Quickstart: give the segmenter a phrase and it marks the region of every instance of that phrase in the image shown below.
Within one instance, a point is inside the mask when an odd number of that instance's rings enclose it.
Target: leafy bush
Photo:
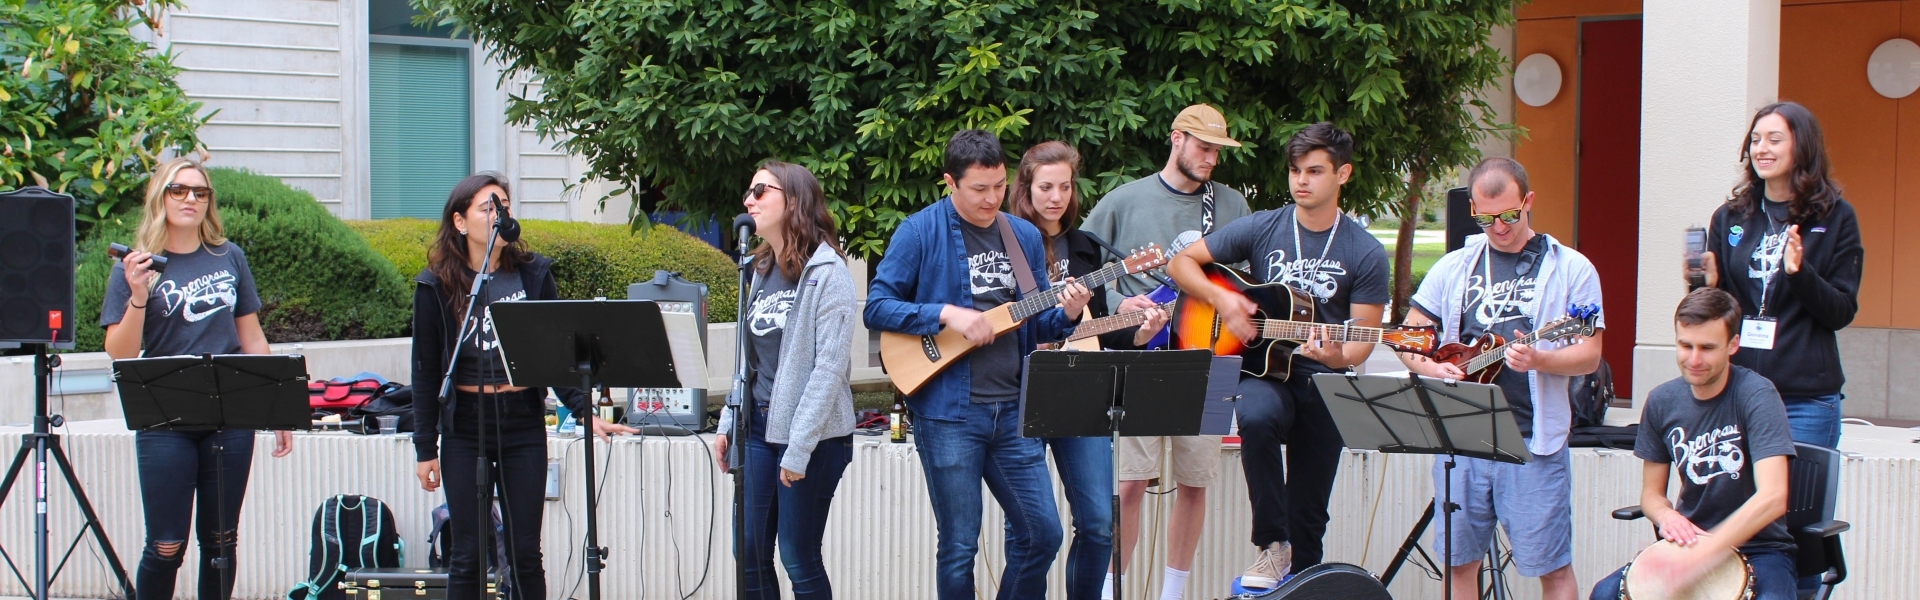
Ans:
[[[218,195],[219,213],[230,241],[245,250],[262,304],[260,318],[269,342],[282,342],[393,337],[405,333],[411,319],[410,288],[394,266],[319,204],[307,192],[291,188],[272,177],[227,169],[208,169],[209,177]],[[80,247],[81,259],[77,268],[77,311],[81,320],[76,342],[77,351],[99,351],[105,332],[96,326],[112,262],[104,253],[106,242],[130,243],[138,220],[138,212],[103,220]]]
[[[174,80],[177,71],[170,52],[157,52],[132,31],[142,25],[155,30],[165,10],[178,7],[181,0],[44,0],[36,2],[0,1],[0,89],[0,191],[27,185],[41,185],[76,196],[76,215],[83,230],[123,213],[137,211],[146,174],[164,150],[197,148],[196,131],[212,114],[198,115],[202,103],[191,101]]]
[[[628,285],[651,280],[656,269],[680,272],[685,279],[709,285],[709,322],[729,322],[735,319],[736,271],[726,255],[701,241],[662,224],[643,235],[630,233],[626,226],[575,222],[522,220],[523,238],[534,251],[554,259],[554,273],[562,298],[583,299],[599,296],[624,300]],[[437,221],[417,219],[394,219],[375,221],[352,221],[348,225],[360,233],[372,248],[383,255],[410,278],[425,267],[427,250],[438,225]]]

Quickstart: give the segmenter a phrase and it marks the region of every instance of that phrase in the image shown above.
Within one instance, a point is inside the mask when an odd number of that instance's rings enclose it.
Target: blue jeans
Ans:
[[[1746,556],[1752,569],[1752,600],[1795,600],[1798,595],[1795,584],[1796,563],[1793,557],[1777,551],[1763,551]],[[1595,584],[1589,600],[1619,600],[1624,568],[1615,572]]]
[[[237,530],[240,510],[249,478],[255,432],[251,430],[222,430],[214,431],[144,431],[136,434],[136,451],[147,536],[135,578],[136,598],[172,600],[178,571],[183,561],[185,539],[192,530],[200,548],[198,597],[207,600],[230,598],[237,566]],[[233,555],[225,571],[215,568],[214,561],[223,551]],[[221,446],[216,462],[215,444]]]
[[[1068,556],[1066,575],[1067,599],[1072,600],[1095,600],[1099,598],[1112,557],[1113,451],[1110,439],[1103,437],[1044,438],[1042,442],[1051,447],[1057,469],[1068,503],[1074,532]]]
[[[1789,397],[1783,398],[1793,441],[1800,443],[1805,443],[1830,448],[1836,448],[1840,437],[1841,403],[1845,395],[1836,393],[1831,395],[1811,397]]]
[[[1046,592],[1046,577],[1062,539],[1062,532],[1044,456],[1044,445],[1039,439],[1020,437],[1018,401],[970,404],[957,410],[958,419],[938,419],[920,415],[914,423],[917,445],[938,530],[936,589],[942,600],[971,600],[975,597],[973,573],[982,520],[983,502],[979,487],[983,481],[1003,510],[1009,526],[1005,551],[1007,564],[1001,578],[998,599],[1043,598]]]
[[[850,435],[818,441],[810,456],[804,477],[789,487],[780,483],[780,461],[788,445],[765,442],[766,409],[762,408],[752,421],[746,447],[749,490],[746,536],[745,585],[742,598],[781,598],[779,582],[771,568],[775,542],[793,588],[795,600],[832,599],[832,589],[822,557],[822,543],[832,500],[838,484],[852,458],[852,439]]]

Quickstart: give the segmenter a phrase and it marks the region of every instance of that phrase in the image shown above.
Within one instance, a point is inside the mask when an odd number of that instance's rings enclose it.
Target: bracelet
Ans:
[[[135,304],[130,299],[128,303],[132,308],[143,310],[147,307],[145,306],[147,305]]]

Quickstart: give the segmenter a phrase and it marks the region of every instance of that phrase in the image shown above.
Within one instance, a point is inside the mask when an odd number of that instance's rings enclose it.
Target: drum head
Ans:
[[[1622,600],[1748,600],[1751,596],[1751,568],[1738,552],[1730,551],[1694,584],[1686,588],[1663,593],[1667,586],[1655,581],[1644,571],[1634,571],[1633,564],[1648,560],[1668,559],[1686,551],[1668,541],[1662,540],[1642,551],[1628,567],[1623,577]]]

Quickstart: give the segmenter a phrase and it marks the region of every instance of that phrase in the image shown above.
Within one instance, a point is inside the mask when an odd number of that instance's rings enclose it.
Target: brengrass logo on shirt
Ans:
[[[796,290],[783,290],[764,294],[754,300],[749,315],[750,332],[756,336],[765,336],[774,331],[783,330],[789,313],[796,297]]]
[[[1726,475],[1731,479],[1738,479],[1746,462],[1745,454],[1741,444],[1743,437],[1737,426],[1729,424],[1700,434],[1689,440],[1683,426],[1670,429],[1666,437],[1675,463],[1694,485],[1705,485],[1717,476]]]
[[[1304,258],[1288,261],[1284,250],[1275,249],[1267,254],[1267,282],[1279,282],[1312,296],[1321,301],[1325,301],[1333,297],[1339,290],[1338,277],[1348,273],[1341,261],[1330,258]]]
[[[161,282],[156,290],[166,301],[164,316],[172,316],[177,312],[188,322],[199,322],[223,310],[233,308],[237,303],[236,277],[229,270],[222,270],[181,283],[169,279]]]
[[[982,295],[1005,289],[1012,289],[1014,285],[1014,276],[1011,263],[1007,255],[1003,251],[989,250],[981,253],[971,255],[968,259],[971,291],[972,295]]]

